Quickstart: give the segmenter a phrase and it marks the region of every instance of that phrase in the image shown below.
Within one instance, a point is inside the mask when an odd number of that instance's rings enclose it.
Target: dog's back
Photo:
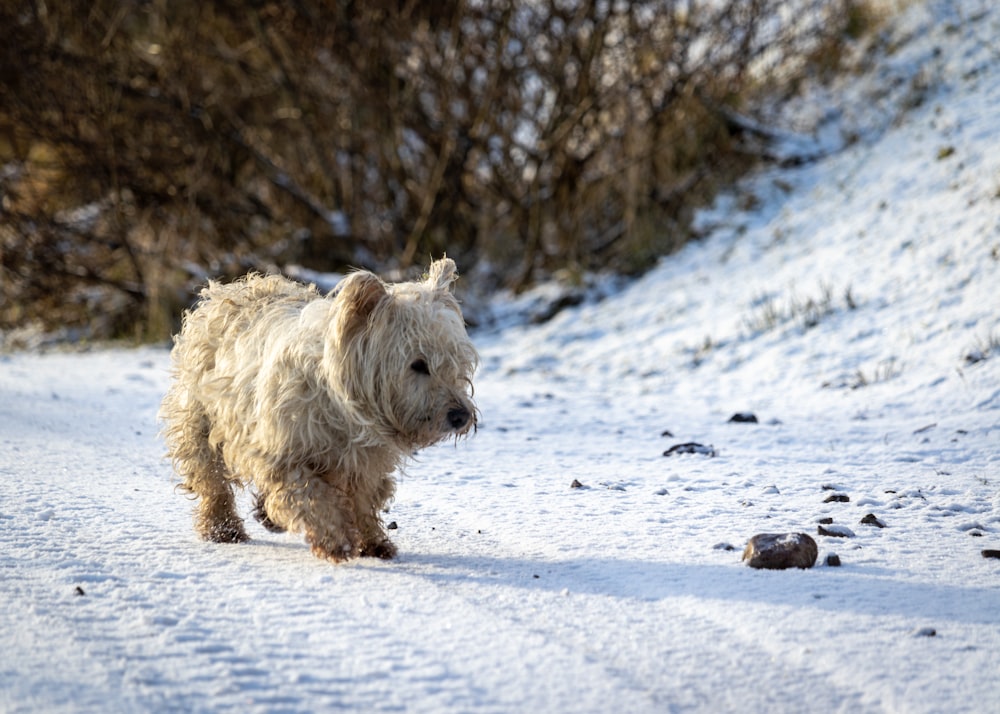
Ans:
[[[306,304],[322,296],[313,285],[305,286],[276,275],[264,276],[257,274],[251,274],[236,281],[224,284],[212,281],[201,291],[199,300],[192,310],[186,313],[181,338],[188,332],[198,331],[212,342],[245,332],[252,327],[258,326],[262,315],[270,314],[272,319],[294,318]]]

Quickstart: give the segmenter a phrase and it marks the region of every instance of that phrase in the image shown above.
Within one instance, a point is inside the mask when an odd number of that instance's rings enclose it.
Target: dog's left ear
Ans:
[[[372,315],[389,296],[385,285],[378,277],[367,271],[360,271],[347,276],[338,287],[335,300],[340,304],[337,319],[337,332],[342,342],[349,340],[366,327]]]
[[[445,257],[432,263],[429,269],[427,282],[434,286],[438,291],[446,291],[450,290],[452,284],[457,278],[456,266],[453,260]]]

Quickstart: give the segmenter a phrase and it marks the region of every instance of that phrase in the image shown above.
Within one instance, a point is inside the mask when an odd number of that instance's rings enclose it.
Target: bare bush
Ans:
[[[689,212],[749,161],[734,115],[753,93],[807,71],[812,58],[836,45],[849,18],[850,0],[719,0],[715,2],[574,0],[486,0],[259,3],[202,3],[6,0],[0,6],[5,41],[0,44],[0,328],[36,318],[95,326],[95,334],[166,334],[194,284],[209,274],[226,275],[293,261],[322,271],[351,265],[401,270],[444,252],[515,288],[553,270],[638,269],[686,241]]]

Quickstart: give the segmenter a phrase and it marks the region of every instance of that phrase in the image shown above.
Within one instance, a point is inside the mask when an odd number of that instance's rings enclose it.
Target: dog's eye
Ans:
[[[423,375],[429,375],[430,373],[429,367],[427,363],[424,359],[418,359],[411,363],[410,367],[413,371]]]

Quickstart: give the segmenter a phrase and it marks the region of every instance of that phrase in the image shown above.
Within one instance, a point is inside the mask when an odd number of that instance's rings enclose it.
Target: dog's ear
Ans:
[[[427,281],[439,291],[448,291],[453,283],[457,278],[456,266],[453,260],[446,257],[432,263],[429,269]]]
[[[375,275],[365,270],[351,274],[342,280],[336,290],[335,298],[338,305],[337,320],[337,332],[342,341],[348,340],[362,330],[368,323],[371,316],[382,302],[390,298],[385,284]]]

